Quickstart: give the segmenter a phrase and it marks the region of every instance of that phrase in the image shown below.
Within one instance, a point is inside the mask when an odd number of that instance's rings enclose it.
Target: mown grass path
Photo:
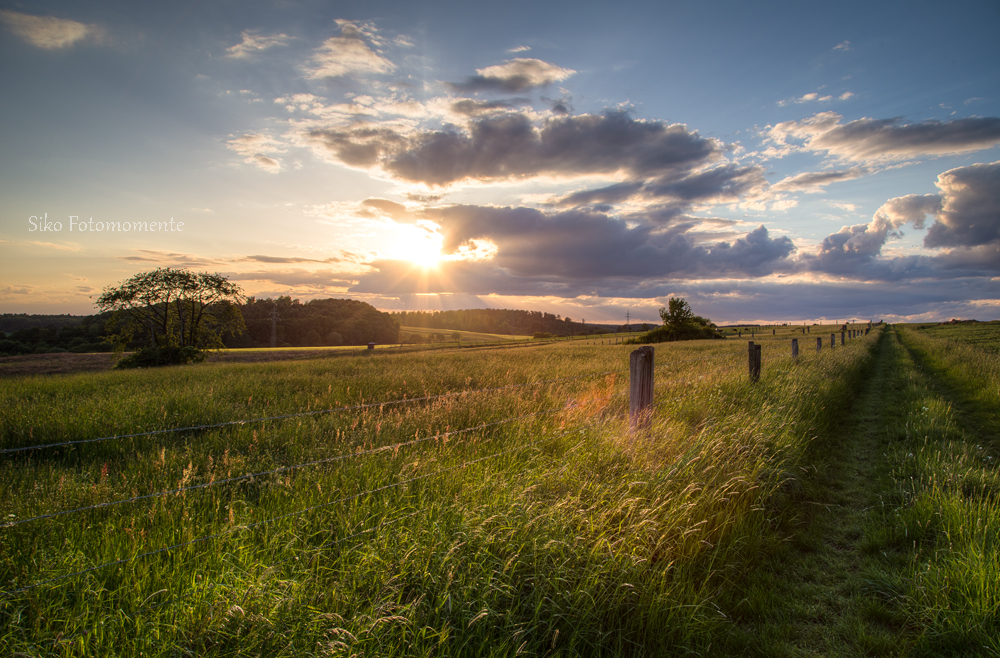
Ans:
[[[976,579],[989,572],[970,568],[962,552],[983,553],[976,541],[957,546],[949,530],[944,540],[953,488],[947,485],[949,467],[942,460],[916,478],[907,461],[919,461],[925,453],[968,452],[971,445],[982,451],[989,438],[990,417],[967,401],[967,393],[949,381],[947,368],[930,369],[926,357],[903,343],[895,330],[889,330],[881,337],[869,375],[840,426],[827,429],[811,446],[808,465],[788,486],[788,500],[782,505],[772,556],[749,576],[732,608],[737,625],[733,644],[748,654],[778,656],[1000,655],[990,634],[998,631],[994,592],[987,586],[964,598],[933,590],[960,587],[961,583],[922,582],[921,576],[941,573],[944,560],[962,561],[966,579]],[[937,434],[925,417],[940,412]],[[966,511],[981,520],[990,510],[976,509]]]

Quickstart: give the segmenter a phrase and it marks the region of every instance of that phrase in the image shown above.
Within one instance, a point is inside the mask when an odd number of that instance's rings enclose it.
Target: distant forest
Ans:
[[[103,315],[79,316],[61,315],[2,314],[0,318],[0,356],[62,352],[88,353],[93,352],[108,352],[112,349],[110,344],[104,342],[104,325],[107,317]]]
[[[532,335],[536,333],[548,333],[555,336],[575,335],[581,333],[602,333],[612,331],[606,327],[574,321],[570,317],[562,318],[558,315],[536,311],[497,309],[469,309],[465,310],[435,311],[412,311],[394,312],[389,315],[401,325],[406,326],[461,331],[515,335]]]
[[[278,346],[296,346],[364,345],[370,342],[393,343],[399,340],[399,327],[390,316],[361,301],[346,299],[313,300],[305,303],[286,297],[275,299],[249,299],[241,307],[247,332],[237,337],[227,336],[224,340],[227,347],[268,347],[271,343],[272,310],[277,310],[276,333]],[[107,333],[105,326],[111,314],[98,314],[89,316],[4,314],[0,318],[0,356],[69,352],[109,352],[113,347],[103,340]]]
[[[247,330],[246,334],[225,340],[227,347],[266,347],[271,345],[272,321],[272,312],[276,310],[277,318],[275,325],[277,346],[317,346],[362,345],[372,342],[383,344],[398,342],[399,336],[399,326],[389,314],[377,310],[367,303],[349,299],[329,299],[313,300],[303,303],[283,295],[276,300],[250,298],[241,308]]]
[[[476,309],[430,312],[381,312],[365,302],[348,299],[324,299],[305,302],[283,296],[276,299],[250,299],[240,306],[247,331],[241,335],[224,337],[225,346],[232,348],[271,346],[272,312],[276,312],[276,345],[286,347],[364,345],[370,342],[388,344],[400,342],[400,326],[459,331],[519,335],[548,334],[559,336],[612,332],[609,326],[586,324],[546,312],[502,309]],[[0,316],[0,356],[65,352],[108,352],[112,347],[104,341],[108,313],[87,316],[4,314]]]

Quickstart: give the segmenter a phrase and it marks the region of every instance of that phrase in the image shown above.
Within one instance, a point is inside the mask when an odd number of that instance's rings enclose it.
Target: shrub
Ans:
[[[116,364],[115,369],[143,368],[185,364],[204,360],[206,356],[205,352],[191,346],[180,347],[172,346],[166,346],[157,348],[140,348],[129,356],[122,359]]]

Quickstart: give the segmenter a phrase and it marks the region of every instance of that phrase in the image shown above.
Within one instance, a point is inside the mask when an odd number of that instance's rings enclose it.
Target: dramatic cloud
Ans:
[[[278,142],[272,138],[261,134],[244,134],[243,136],[227,141],[227,147],[244,156],[244,162],[257,166],[271,173],[277,173],[281,168],[280,161],[272,157],[271,154],[284,152],[286,149]]]
[[[621,171],[633,176],[646,177],[687,172],[721,158],[722,145],[716,140],[702,137],[683,125],[631,119],[625,112],[609,112],[604,114],[551,118],[536,126],[527,115],[512,114],[475,120],[466,130],[452,127],[443,130],[403,132],[370,124],[342,129],[321,129],[310,131],[306,136],[320,153],[348,165],[370,168],[378,167],[396,178],[433,185],[446,185],[467,179],[496,180],[547,175],[609,174]]]
[[[847,170],[819,172],[806,172],[788,177],[774,184],[771,189],[782,191],[822,192],[825,186],[835,182],[857,179],[869,172],[862,168],[853,168]]]
[[[732,163],[728,163],[679,178],[663,177],[648,184],[645,188],[652,197],[665,197],[679,201],[723,203],[735,202],[745,195],[754,195],[762,193],[767,186],[763,168],[757,165],[743,166]]]
[[[448,83],[451,88],[462,91],[493,91],[505,93],[515,93],[561,81],[573,75],[575,71],[533,58],[517,58],[497,65],[477,70],[478,75],[469,77],[462,83]]]
[[[883,204],[876,212],[875,219],[884,218],[893,228],[899,228],[908,223],[912,223],[916,229],[924,229],[926,216],[935,216],[941,209],[941,196],[933,194],[926,195],[909,195],[892,199]]]
[[[927,247],[974,247],[1000,244],[1000,161],[989,164],[977,164],[950,170],[939,175],[935,185],[941,190],[942,208],[924,241]]]
[[[313,66],[308,70],[309,77],[315,79],[370,73],[388,73],[396,68],[394,64],[371,49],[366,39],[371,40],[374,36],[373,28],[346,21],[338,21],[341,31],[341,36],[328,38],[312,57]]]
[[[426,212],[428,217],[439,224],[444,238],[442,248],[447,254],[475,240],[487,240],[498,248],[492,263],[517,276],[559,280],[594,281],[608,277],[627,277],[631,278],[721,276],[738,273],[755,276],[770,274],[795,250],[791,241],[784,237],[772,239],[765,228],[761,227],[731,242],[704,242],[693,237],[696,220],[663,228],[645,224],[634,225],[602,213],[577,210],[547,213],[531,208],[498,208],[475,206],[453,206]]]
[[[990,164],[976,164],[947,171],[941,174],[935,182],[941,194],[911,195],[890,199],[878,209],[869,223],[843,227],[840,231],[825,238],[814,256],[808,255],[802,259],[809,269],[850,277],[894,280],[906,277],[932,276],[939,277],[983,274],[1000,268],[1000,161]],[[899,236],[898,229],[910,223],[918,230],[924,228],[928,217],[935,218],[924,240],[924,246],[934,249],[949,248],[934,257],[916,256],[881,259],[882,248],[890,238]]]
[[[81,23],[73,20],[51,17],[30,15],[7,10],[0,10],[0,20],[6,27],[29,43],[39,48],[50,49],[67,48],[88,37],[99,36],[102,30],[98,26]]]
[[[786,238],[771,239],[763,226],[730,243],[720,242],[706,247],[696,245],[680,231],[653,234],[640,230],[633,234],[627,228],[609,226],[596,217],[581,223],[579,217],[573,218],[582,237],[576,239],[563,233],[570,224],[567,217],[556,217],[552,226],[543,228],[538,236],[549,248],[559,247],[555,253],[536,250],[514,253],[508,258],[501,256],[505,248],[516,247],[514,235],[507,235],[496,259],[445,261],[435,268],[426,269],[401,261],[377,261],[370,264],[374,270],[361,276],[349,292],[394,295],[418,293],[452,293],[545,296],[572,298],[580,296],[649,296],[655,286],[668,290],[664,279],[683,280],[731,276],[763,276],[786,264],[786,259],[794,248]],[[504,209],[510,212],[531,211],[527,209]],[[616,241],[610,244],[599,244],[602,239]]]
[[[769,154],[781,156],[792,151],[796,143],[801,142],[801,149],[823,152],[849,160],[861,161],[887,159],[904,159],[925,155],[941,155],[981,150],[1000,144],[1000,117],[967,118],[944,122],[935,120],[903,125],[901,118],[873,119],[865,118],[841,124],[842,115],[826,111],[803,120],[780,123],[765,131],[766,136],[777,147]]]
[[[666,201],[671,211],[666,215],[654,211],[649,214],[650,221],[661,221],[675,216],[696,203],[730,203],[738,201],[745,195],[756,196],[763,193],[767,187],[763,168],[757,165],[743,166],[732,163],[727,163],[718,166],[688,174],[684,172],[665,175],[648,181],[628,181],[593,190],[574,192],[550,203],[559,207],[574,207],[591,206],[598,210],[604,210],[609,206],[631,200],[656,201],[654,205],[646,208],[663,210]]]
[[[261,36],[257,35],[252,31],[243,31],[241,34],[242,38],[242,42],[234,45],[227,48],[225,57],[236,59],[243,59],[248,58],[252,55],[276,46],[281,46],[286,44],[291,38],[284,34],[268,36]]]

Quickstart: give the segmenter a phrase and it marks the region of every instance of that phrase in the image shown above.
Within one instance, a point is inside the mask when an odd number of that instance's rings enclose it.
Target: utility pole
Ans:
[[[626,332],[630,332],[630,312],[631,311],[627,310],[626,317],[627,322],[626,323]]]

